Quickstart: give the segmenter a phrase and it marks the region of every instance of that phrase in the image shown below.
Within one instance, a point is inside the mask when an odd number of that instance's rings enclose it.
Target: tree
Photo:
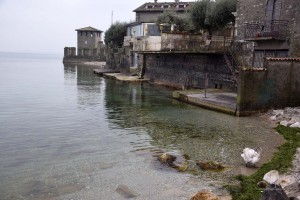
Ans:
[[[214,1],[208,0],[203,0],[201,1],[197,1],[193,6],[190,11],[190,17],[192,22],[196,29],[200,29],[207,30],[211,33],[212,30],[217,30],[223,28],[228,24],[231,22],[234,23],[235,18],[232,13],[236,11],[236,0],[218,0]]]
[[[235,18],[233,14],[231,13],[236,11],[236,0],[218,0],[213,4],[212,11],[212,15],[209,17],[211,17],[210,22],[213,29],[220,29],[224,27],[230,23],[235,23]]]
[[[124,36],[126,36],[127,30],[127,23],[125,22],[115,22],[115,23],[111,25],[109,29],[105,32],[105,38],[104,40],[105,44],[110,44],[110,43],[118,47],[122,47],[124,39]]]
[[[211,31],[211,26],[209,22],[211,13],[212,1],[208,0],[203,0],[201,1],[196,1],[192,7],[190,11],[190,15],[191,21],[195,28],[199,30],[203,29]]]
[[[160,24],[165,24],[171,26],[173,23],[175,26],[176,30],[181,31],[188,31],[191,29],[191,25],[188,20],[187,17],[178,17],[174,11],[166,10],[168,11],[164,11],[158,18],[156,23],[159,27]]]

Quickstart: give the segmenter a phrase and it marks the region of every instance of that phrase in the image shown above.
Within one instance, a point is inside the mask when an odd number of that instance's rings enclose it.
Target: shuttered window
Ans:
[[[274,20],[280,20],[281,6],[282,5],[281,0],[268,0],[266,8],[266,20],[267,24],[272,24],[270,23]]]

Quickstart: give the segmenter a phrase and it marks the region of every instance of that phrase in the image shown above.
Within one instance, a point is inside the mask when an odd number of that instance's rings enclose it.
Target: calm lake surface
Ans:
[[[278,142],[279,138],[265,121],[257,117],[238,118],[188,105],[171,99],[171,90],[147,84],[136,84],[122,83],[102,78],[92,73],[95,66],[63,65],[61,57],[52,55],[0,53],[0,199],[101,199],[106,200],[127,198],[115,189],[120,185],[126,185],[140,196],[134,199],[150,200],[171,199],[188,199],[201,189],[209,189],[218,194],[226,192],[220,188],[223,181],[230,182],[234,174],[239,173],[244,164],[240,156],[243,147],[267,146]],[[195,161],[217,161],[229,167],[223,172],[205,172],[200,170],[189,172],[179,172],[159,163],[156,156],[162,152],[171,152],[179,155],[188,154],[191,165]]]

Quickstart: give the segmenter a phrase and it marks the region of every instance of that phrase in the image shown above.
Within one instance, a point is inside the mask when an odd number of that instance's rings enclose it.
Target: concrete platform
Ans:
[[[93,70],[95,74],[99,74],[97,75],[103,76],[103,74],[108,73],[120,73],[120,71],[111,69],[106,69],[102,68],[104,69],[95,69]]]
[[[178,90],[173,92],[173,98],[177,99],[184,102],[200,106],[204,108],[221,112],[236,116],[240,113],[237,113],[237,94],[218,89],[207,89],[205,94],[205,89],[194,89],[192,90]],[[114,70],[104,69],[94,69],[94,73],[98,74],[106,78],[115,79],[113,80],[128,82],[136,83],[149,82],[149,79],[141,79],[137,76],[133,76],[127,75],[120,73],[116,73],[118,72]]]
[[[114,79],[119,81],[130,82],[137,82],[135,83],[147,82],[150,80],[148,79],[141,79],[137,76],[131,76],[125,75],[121,73],[103,73],[103,77],[108,78]]]
[[[205,90],[202,90],[199,89],[195,90],[187,90],[175,91],[173,92],[173,96],[174,98],[184,102],[189,103],[205,108],[225,113],[232,115],[237,115],[237,95],[238,94],[225,91],[218,89],[207,89],[205,98]]]

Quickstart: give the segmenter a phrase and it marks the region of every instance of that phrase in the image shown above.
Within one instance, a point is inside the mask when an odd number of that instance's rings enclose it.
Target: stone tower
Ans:
[[[77,33],[77,54],[78,56],[89,57],[95,57],[97,53],[97,48],[102,41],[102,33],[103,31],[97,29],[89,26],[84,28],[76,29]]]

